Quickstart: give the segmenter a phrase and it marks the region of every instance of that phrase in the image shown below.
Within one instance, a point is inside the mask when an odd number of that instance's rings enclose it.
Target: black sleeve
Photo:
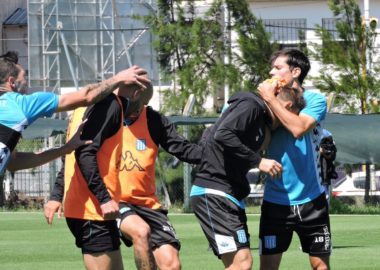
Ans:
[[[204,148],[206,143],[208,139],[211,135],[211,131],[214,127],[214,125],[210,125],[212,126],[209,126],[205,128],[199,141],[198,144],[199,145],[203,148]]]
[[[246,132],[258,123],[257,118],[263,113],[257,105],[249,99],[245,99],[240,102],[236,108],[227,112],[228,113],[219,125],[214,135],[214,139],[223,146],[226,152],[240,159],[248,161],[252,168],[258,166],[261,160],[261,155],[253,151],[242,142],[240,138],[245,137]]]
[[[75,155],[77,163],[85,180],[87,181],[89,190],[95,195],[100,204],[104,204],[112,199],[100,175],[97,160],[97,153],[106,139],[114,135],[120,127],[121,123],[121,109],[114,95],[110,95],[108,98],[90,107],[86,112],[84,118],[88,119],[84,126],[81,137],[84,140],[93,140],[92,144],[82,146],[75,151]]]
[[[202,156],[203,148],[197,144],[192,143],[185,138],[179,134],[177,132],[174,125],[170,122],[168,118],[162,115],[158,112],[148,107],[147,109],[148,127],[150,134],[152,138],[156,144],[161,146],[164,150],[176,157],[180,160],[186,162],[194,164],[199,164]]]
[[[63,155],[62,160],[62,165],[61,169],[58,173],[56,179],[53,189],[51,193],[50,200],[61,202],[63,201],[64,191],[64,161],[65,159]]]

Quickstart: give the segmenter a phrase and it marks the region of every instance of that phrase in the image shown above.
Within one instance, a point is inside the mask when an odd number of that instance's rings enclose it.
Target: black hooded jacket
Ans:
[[[265,134],[265,125],[271,122],[267,107],[263,101],[257,95],[247,92],[241,92],[232,96],[228,102],[229,106],[219,119],[211,129],[204,143],[204,151],[202,160],[193,184],[202,187],[216,189],[227,193],[240,200],[249,195],[250,187],[245,175],[249,169],[257,167],[261,160],[259,150],[264,140]]]

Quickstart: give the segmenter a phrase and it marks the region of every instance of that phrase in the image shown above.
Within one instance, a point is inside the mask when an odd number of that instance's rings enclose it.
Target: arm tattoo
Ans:
[[[86,95],[90,97],[89,100],[91,100],[91,103],[96,103],[101,100],[103,99],[115,90],[118,86],[118,85],[117,81],[112,78],[96,84],[92,84],[88,85],[86,91]]]

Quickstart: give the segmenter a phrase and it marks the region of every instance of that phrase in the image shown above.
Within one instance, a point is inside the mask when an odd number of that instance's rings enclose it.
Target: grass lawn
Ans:
[[[53,226],[48,226],[45,222],[42,213],[32,212],[0,212],[0,269],[14,270],[19,269],[36,270],[71,269],[69,270],[84,269],[80,252],[74,245],[74,241],[63,219],[56,219]],[[331,216],[333,239],[333,254],[331,260],[332,269],[380,269],[380,215],[374,216]],[[207,249],[208,246],[198,223],[193,215],[179,215],[169,216],[182,242],[181,254],[182,270],[204,270],[223,269],[221,262]],[[280,269],[309,269],[307,256],[300,251],[298,237],[295,236],[288,252],[284,254]],[[257,244],[259,215],[249,215],[249,225],[251,236],[252,253],[254,257],[254,269],[258,269],[258,253]],[[122,247],[125,269],[135,269],[132,254],[132,249]]]

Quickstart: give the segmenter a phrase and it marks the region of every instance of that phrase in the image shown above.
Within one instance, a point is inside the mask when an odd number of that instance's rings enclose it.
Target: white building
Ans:
[[[250,8],[253,14],[258,18],[262,19],[267,28],[272,34],[273,39],[285,46],[292,46],[300,41],[298,33],[298,29],[305,29],[305,40],[306,44],[315,43],[319,41],[314,32],[316,25],[324,26],[328,29],[335,29],[334,17],[328,5],[328,1],[323,1],[307,0],[301,1],[295,0],[279,1],[249,0]],[[362,12],[364,16],[364,2],[367,1],[369,8],[369,17],[380,18],[380,0],[357,0]],[[313,76],[318,74],[320,66],[316,62],[312,61],[311,70],[309,74]],[[305,80],[305,88],[313,88],[311,81]]]
[[[139,1],[125,0],[108,1],[104,0],[79,0],[75,1],[65,0],[1,0],[0,5],[0,18],[3,22],[2,33],[3,39],[0,54],[12,49],[20,51],[20,63],[30,67],[29,76],[30,86],[40,89],[47,89],[59,92],[62,87],[75,87],[98,80],[110,75],[131,63],[140,65],[148,70],[157,89],[160,88],[159,66],[156,61],[156,56],[152,45],[153,37],[142,22],[132,17],[136,14],[145,15],[156,11],[156,0]],[[267,30],[272,33],[273,39],[284,46],[293,46],[301,41],[307,44],[318,42],[314,30],[316,25],[322,25],[330,29],[335,27],[334,17],[328,6],[328,1],[304,0],[271,1],[257,0],[247,0],[253,14],[264,21]],[[5,22],[18,8],[28,9],[28,25],[4,25]],[[364,1],[369,4],[369,16],[380,18],[380,0],[357,0],[364,14]],[[195,1],[198,5],[197,12],[201,17],[211,5],[212,0]],[[320,67],[318,63],[312,62],[312,67],[310,75],[317,75]],[[153,105],[158,110],[160,98],[156,90]],[[314,88],[311,81],[305,80],[305,88]],[[299,30],[304,30],[304,41],[299,35]]]

